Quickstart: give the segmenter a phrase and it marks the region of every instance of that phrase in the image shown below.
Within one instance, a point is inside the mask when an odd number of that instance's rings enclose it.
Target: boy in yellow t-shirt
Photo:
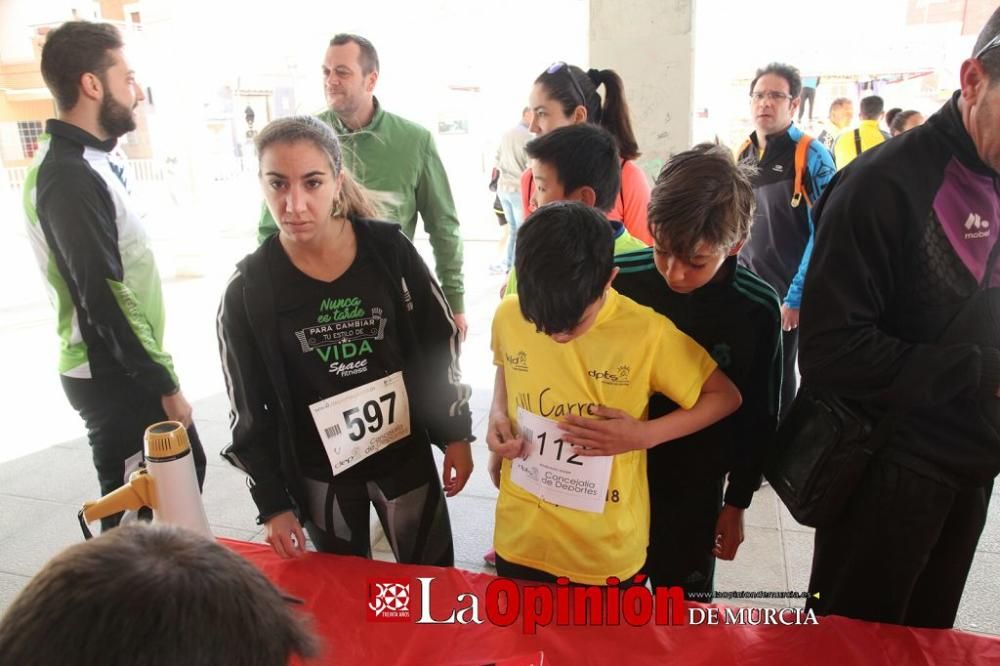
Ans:
[[[495,533],[498,575],[550,582],[563,575],[576,583],[602,585],[612,576],[625,580],[639,571],[645,561],[649,524],[649,502],[645,448],[692,433],[723,418],[739,407],[740,393],[699,345],[675,328],[669,320],[615,292],[610,286],[615,275],[612,231],[600,211],[576,202],[561,202],[539,208],[521,227],[517,249],[518,295],[503,299],[494,317],[492,345],[497,372],[487,440],[491,453],[490,472],[500,476]],[[581,442],[558,425],[569,413],[607,420],[608,432]],[[658,391],[684,408],[653,421],[645,421],[649,397]]]

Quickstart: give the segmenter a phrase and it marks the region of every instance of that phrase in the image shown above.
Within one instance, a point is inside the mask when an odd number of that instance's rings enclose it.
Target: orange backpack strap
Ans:
[[[737,150],[735,156],[737,160],[743,153],[745,151],[751,146],[751,140],[746,138]]]
[[[804,197],[808,207],[812,207],[812,203],[804,185],[804,175],[807,165],[808,150],[813,139],[810,135],[803,134],[797,144],[794,159],[794,178],[793,193],[790,204],[793,208],[798,206]]]

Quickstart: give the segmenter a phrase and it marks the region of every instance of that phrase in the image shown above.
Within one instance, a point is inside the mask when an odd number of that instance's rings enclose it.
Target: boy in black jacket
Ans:
[[[735,163],[727,148],[704,143],[671,158],[660,172],[651,195],[648,222],[656,247],[615,257],[620,272],[613,286],[620,292],[668,317],[684,332],[701,344],[738,387],[744,400],[740,410],[709,428],[649,451],[648,470],[651,498],[651,534],[645,571],[655,586],[682,586],[688,598],[703,602],[712,600],[715,558],[733,560],[743,539],[743,514],[760,484],[763,461],[776,429],[782,371],[780,304],[772,288],[748,269],[737,265],[737,256],[748,235],[755,201],[747,167]],[[650,402],[649,419],[677,410],[676,405],[658,394]]]

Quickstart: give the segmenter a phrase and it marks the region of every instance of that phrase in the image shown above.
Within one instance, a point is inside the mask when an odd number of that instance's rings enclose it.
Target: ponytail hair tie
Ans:
[[[601,71],[593,68],[587,70],[587,75],[594,84],[596,88],[601,82]]]

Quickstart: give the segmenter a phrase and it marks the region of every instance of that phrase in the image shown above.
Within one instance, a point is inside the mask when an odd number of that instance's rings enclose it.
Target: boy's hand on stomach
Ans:
[[[599,418],[587,418],[569,414],[559,426],[566,432],[562,440],[571,444],[575,454],[586,456],[602,456],[613,455],[635,450],[643,450],[649,448],[647,422],[638,420],[624,411],[599,405],[592,413]]]

